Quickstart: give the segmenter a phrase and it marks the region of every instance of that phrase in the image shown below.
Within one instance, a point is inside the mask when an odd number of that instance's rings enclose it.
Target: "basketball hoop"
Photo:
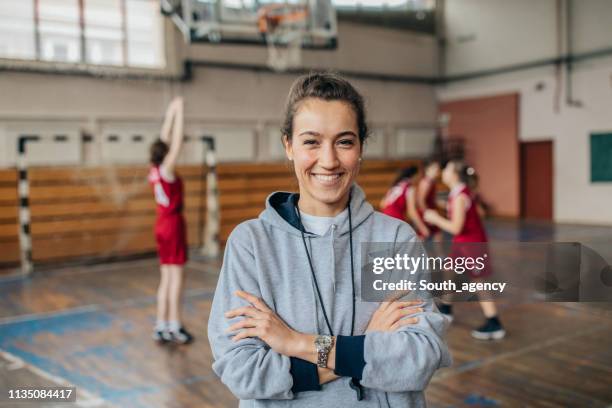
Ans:
[[[307,27],[308,9],[306,5],[302,4],[271,4],[262,7],[258,12],[257,21],[258,32],[265,38],[268,49],[268,59],[267,63],[269,67],[276,71],[281,72],[301,66],[301,52],[303,40]]]

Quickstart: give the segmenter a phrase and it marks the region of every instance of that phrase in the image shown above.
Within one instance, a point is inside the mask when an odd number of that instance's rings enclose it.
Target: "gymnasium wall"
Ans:
[[[438,57],[436,40],[433,36],[419,33],[339,21],[338,26],[338,48],[334,50],[305,50],[302,54],[304,68],[323,68],[362,73],[432,77],[438,71],[437,63]],[[266,64],[267,50],[262,47],[231,45],[214,45],[198,44],[188,47],[187,51],[190,58],[197,61]]]
[[[0,168],[15,164],[15,139],[18,134],[27,133],[68,135],[73,145],[83,130],[95,138],[81,150],[65,145],[51,155],[43,153],[53,147],[41,142],[40,154],[34,151],[30,157],[33,164],[96,164],[107,163],[136,164],[146,161],[146,143],[156,137],[166,105],[172,95],[180,93],[185,96],[187,134],[194,135],[210,134],[217,138],[220,161],[266,161],[282,159],[283,155],[277,130],[285,97],[295,74],[281,75],[260,71],[194,66],[191,80],[183,82],[165,80],[105,79],[82,75],[65,75],[6,71],[0,77]],[[436,111],[435,94],[431,85],[388,80],[354,79],[354,83],[366,95],[373,135],[365,154],[373,158],[424,157],[432,147]],[[413,75],[429,73],[436,67],[436,50],[434,38],[403,31],[340,23],[339,48],[335,51],[307,51],[305,57],[306,66],[374,73]],[[264,48],[253,47],[185,45],[173,25],[166,23],[166,35],[168,67],[164,74],[176,73],[186,57],[199,62],[257,62],[257,58],[265,60]],[[198,141],[190,141],[181,162],[188,164],[201,162],[202,148]],[[375,50],[373,54],[363,54],[363,43]],[[133,142],[133,136],[140,136],[141,142]],[[109,137],[116,140],[109,144]]]
[[[449,138],[461,138],[465,145],[465,160],[479,171],[479,190],[484,201],[490,206],[492,211],[496,216],[513,217],[520,217],[520,198],[518,132],[518,108],[519,102],[517,94],[508,94],[446,102],[440,105],[440,111],[452,115],[448,130]],[[503,154],[491,154],[491,152],[503,152]]]
[[[581,101],[582,107],[571,106],[566,103],[567,89],[565,73],[557,79],[554,65],[454,82],[436,88],[437,96],[442,103],[456,102],[475,98],[514,93],[519,95],[519,116],[518,141],[554,140],[554,217],[555,221],[601,224],[612,224],[612,183],[590,183],[590,157],[589,136],[591,132],[612,132],[612,57],[604,57],[579,62],[574,65],[571,87],[574,99]],[[554,22],[556,18],[555,0],[505,2],[498,0],[448,0],[446,4],[449,39],[446,53],[447,71],[452,74],[463,74],[502,67],[552,57],[557,48]],[[572,45],[575,54],[609,47],[612,36],[612,3],[605,0],[572,1]],[[465,25],[476,16],[487,25]],[[496,49],[490,48],[491,37],[495,39]],[[507,153],[499,150],[493,153],[501,157]]]
[[[445,0],[445,27],[447,39],[447,47],[445,51],[446,67],[446,75],[454,75],[494,68],[553,56],[555,52],[555,35],[554,31],[556,15],[554,11],[556,0],[514,0],[510,1],[500,0]]]

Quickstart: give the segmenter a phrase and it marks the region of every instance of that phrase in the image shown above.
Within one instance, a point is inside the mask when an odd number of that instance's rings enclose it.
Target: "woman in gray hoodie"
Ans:
[[[224,259],[209,318],[208,333],[214,359],[213,370],[240,401],[240,407],[422,407],[426,405],[424,391],[435,371],[452,363],[444,338],[446,322],[429,297],[378,303],[364,301],[359,270],[361,244],[369,242],[400,244],[418,242],[415,233],[408,224],[374,211],[355,180],[360,168],[364,143],[368,133],[362,96],[345,79],[331,73],[314,73],[298,78],[290,90],[282,132],[287,157],[292,162],[299,185],[299,194],[276,192],[268,197],[265,209],[258,218],[241,223],[232,232],[226,244]]]

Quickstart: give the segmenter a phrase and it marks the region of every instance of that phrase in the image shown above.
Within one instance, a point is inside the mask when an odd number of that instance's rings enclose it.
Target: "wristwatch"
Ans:
[[[315,347],[318,355],[317,362],[317,366],[323,368],[327,368],[328,357],[333,345],[334,340],[332,336],[326,335],[318,335],[315,339]]]

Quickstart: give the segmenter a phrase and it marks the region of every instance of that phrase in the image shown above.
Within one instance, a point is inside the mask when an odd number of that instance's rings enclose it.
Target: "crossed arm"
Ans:
[[[321,369],[317,368],[314,335],[323,333],[301,333],[287,325],[260,295],[258,274],[251,273],[255,260],[252,248],[253,233],[248,223],[239,225],[228,238],[223,263],[208,322],[208,335],[214,359],[213,370],[238,399],[292,399],[301,392],[319,390],[322,384],[334,381],[338,376],[361,379],[362,387],[388,391],[422,391],[437,368],[450,364],[450,356],[443,340],[445,320],[436,310],[431,299],[422,297],[423,305],[398,301],[380,304],[370,318],[364,335],[336,336],[334,349],[328,359],[328,367]],[[399,236],[398,241],[416,240],[411,229],[403,228],[411,237]],[[405,357],[398,360],[396,354],[388,351],[401,351]]]
[[[229,327],[226,332],[238,332],[231,339],[235,342],[250,337],[257,337],[278,353],[289,357],[293,357],[317,364],[317,353],[314,345],[316,334],[301,333],[292,329],[258,297],[243,291],[236,291],[235,295],[249,302],[250,306],[241,307],[225,313],[225,318],[245,317]],[[375,331],[392,332],[404,326],[416,324],[419,317],[408,317],[423,312],[421,300],[383,302],[373,315],[366,329],[366,333]],[[317,367],[320,385],[340,378],[335,374],[336,350],[337,341],[334,341],[333,346],[329,354],[327,368]]]

